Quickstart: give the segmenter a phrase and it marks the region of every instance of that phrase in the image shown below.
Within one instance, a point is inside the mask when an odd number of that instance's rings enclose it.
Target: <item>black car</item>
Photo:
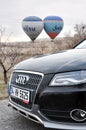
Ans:
[[[9,106],[10,106],[24,116],[38,123],[40,123],[44,125],[44,127],[51,128],[63,129],[82,130],[86,130],[86,49],[79,49],[81,45],[86,47],[86,40],[84,40],[77,45],[74,49],[62,51],[57,53],[39,57],[37,58],[32,58],[19,63],[15,67],[11,76],[10,82],[9,85]]]

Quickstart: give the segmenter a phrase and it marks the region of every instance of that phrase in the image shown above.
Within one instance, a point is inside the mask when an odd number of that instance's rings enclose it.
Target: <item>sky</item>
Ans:
[[[64,23],[64,27],[60,34],[57,36],[59,37],[63,36],[69,33],[73,33],[73,29],[76,24],[86,23],[86,0],[0,0],[0,28],[5,28],[4,38],[1,40],[7,40],[7,37],[9,41],[30,41],[30,39],[25,33],[22,28],[21,23],[22,25],[22,21],[25,17],[32,16],[37,16],[43,19],[47,16],[56,15],[54,16],[59,16],[63,19]],[[37,39],[44,38],[49,38],[47,34],[46,34],[44,30],[40,34]]]

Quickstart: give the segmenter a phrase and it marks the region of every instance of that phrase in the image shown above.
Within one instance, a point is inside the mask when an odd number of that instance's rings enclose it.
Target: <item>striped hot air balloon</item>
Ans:
[[[22,27],[24,31],[29,37],[33,42],[38,36],[41,32],[43,30],[44,24],[41,18],[40,18],[36,16],[30,16],[25,18],[24,18],[22,22]]]
[[[58,37],[58,35],[61,31],[63,28],[64,22],[63,24],[63,19],[61,17],[57,16],[47,16],[46,18],[45,16],[44,23],[44,29],[47,34],[48,34],[51,39],[54,39],[57,35]]]

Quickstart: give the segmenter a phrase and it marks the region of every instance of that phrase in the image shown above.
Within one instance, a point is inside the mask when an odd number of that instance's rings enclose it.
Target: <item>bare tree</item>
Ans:
[[[71,34],[69,31],[65,36],[65,41],[63,42],[66,42],[67,48],[71,48],[77,43],[83,39],[86,38],[86,24],[80,23],[82,24],[77,24],[74,26],[74,30],[75,32],[74,36],[71,36]]]
[[[14,46],[13,47],[11,43],[7,43],[7,41],[3,42],[2,43],[2,39],[3,37],[5,32],[5,28],[0,28],[0,66],[1,66],[3,71],[4,83],[7,84],[8,80],[7,74],[10,69],[20,60],[20,56],[19,53],[21,49],[19,48],[21,47]]]
[[[74,37],[76,40],[80,40],[86,38],[86,24],[80,23],[82,24],[76,24],[74,27],[74,29],[76,33]]]

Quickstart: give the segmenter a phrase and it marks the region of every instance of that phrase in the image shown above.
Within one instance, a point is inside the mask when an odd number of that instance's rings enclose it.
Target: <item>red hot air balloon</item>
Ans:
[[[45,16],[44,23],[44,29],[45,31],[49,36],[52,40],[53,39],[57,36],[58,36],[58,35],[61,31],[63,28],[64,22],[63,24],[63,19],[58,16],[47,16],[46,18]]]
[[[41,32],[43,28],[44,24],[41,18],[40,18],[36,16],[30,16],[25,18],[24,18],[22,22],[22,27],[25,33],[29,36],[32,41],[34,41],[38,36]]]

